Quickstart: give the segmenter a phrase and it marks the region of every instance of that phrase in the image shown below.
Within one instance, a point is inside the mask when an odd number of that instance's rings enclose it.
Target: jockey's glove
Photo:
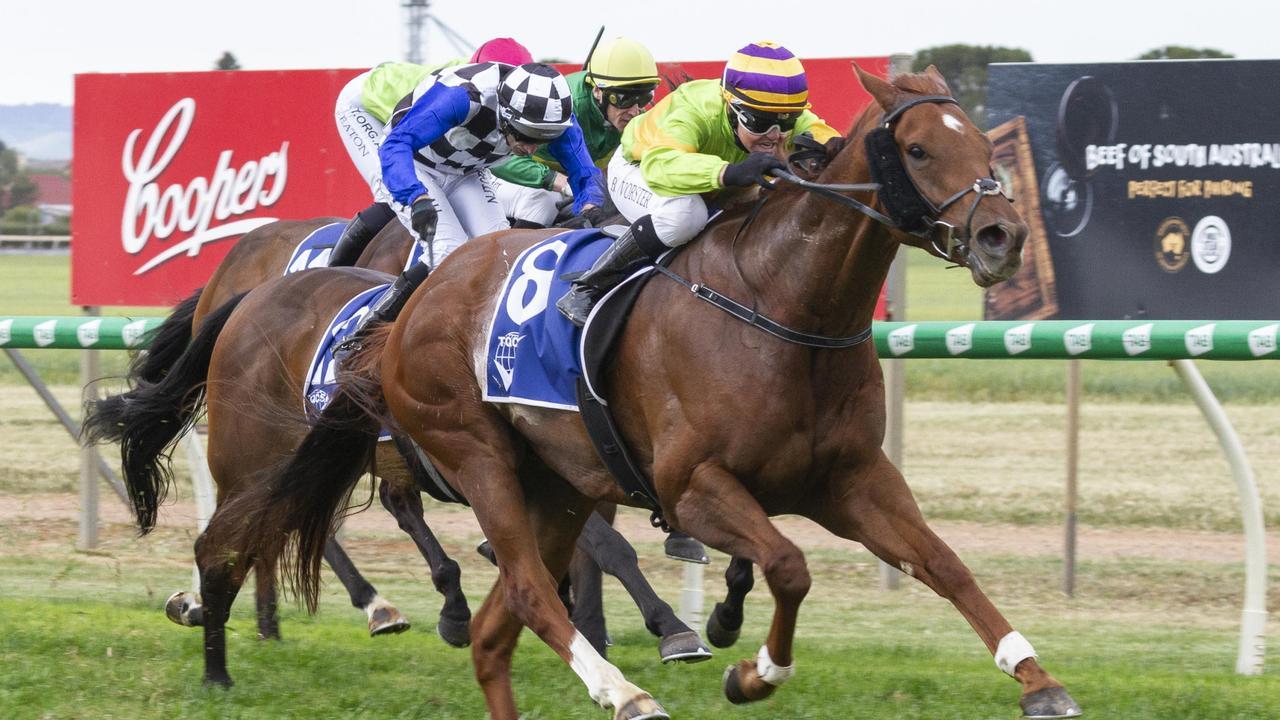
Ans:
[[[598,206],[594,206],[582,211],[581,216],[587,221],[587,227],[600,228],[612,217],[617,214],[609,212],[606,208]]]
[[[750,153],[747,158],[737,163],[732,163],[725,167],[722,179],[725,186],[747,187],[753,184],[757,184],[768,189],[772,187],[765,177],[767,173],[776,170],[786,170],[786,166],[772,154],[760,152]]]
[[[438,223],[438,214],[431,199],[424,194],[414,201],[411,207],[411,225],[421,241],[429,243],[434,236]]]

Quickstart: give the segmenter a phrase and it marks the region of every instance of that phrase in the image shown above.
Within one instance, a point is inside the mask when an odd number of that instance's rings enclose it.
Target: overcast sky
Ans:
[[[1158,3],[1135,3],[1122,0],[899,0],[895,2],[860,0],[735,0],[610,0],[596,3],[555,0],[433,0],[431,12],[473,44],[495,36],[513,36],[529,47],[535,57],[557,57],[580,62],[601,23],[609,35],[625,34],[647,45],[659,60],[720,60],[748,41],[771,38],[804,57],[865,56],[907,53],[933,45],[960,43],[1022,47],[1042,62],[1124,61],[1154,47],[1171,44],[1218,48],[1244,58],[1280,58],[1280,4],[1272,0],[1168,0]],[[74,73],[207,70],[227,50],[247,69],[368,67],[389,59],[404,59],[407,41],[400,0],[199,0],[116,0],[108,2],[0,0],[0,104],[72,101]],[[428,34],[427,60],[442,60],[460,55],[434,27]]]

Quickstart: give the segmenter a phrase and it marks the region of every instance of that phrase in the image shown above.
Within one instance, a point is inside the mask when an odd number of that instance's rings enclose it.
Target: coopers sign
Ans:
[[[81,305],[169,306],[203,286],[236,239],[253,229],[278,220],[326,216],[349,217],[370,202],[370,193],[347,157],[333,119],[333,105],[342,87],[363,69],[78,75],[75,80],[72,267],[71,302]],[[857,85],[848,58],[805,61],[815,110],[843,131],[869,100]],[[719,77],[723,62],[661,63],[660,71],[673,77]],[[861,67],[883,77],[888,73],[888,58],[858,58]],[[563,72],[576,71],[576,66],[560,66]]]

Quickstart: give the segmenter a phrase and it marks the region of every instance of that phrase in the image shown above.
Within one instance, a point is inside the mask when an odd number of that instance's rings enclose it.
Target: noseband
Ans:
[[[774,173],[778,178],[842,203],[884,225],[927,241],[931,250],[941,258],[961,264],[968,254],[972,231],[972,220],[983,197],[1005,193],[1001,183],[991,176],[977,178],[972,185],[951,195],[939,205],[920,192],[903,162],[894,133],[897,122],[907,110],[922,104],[958,104],[954,98],[947,96],[921,96],[906,102],[885,115],[874,130],[868,133],[865,142],[868,163],[874,182],[859,184],[824,184],[807,181],[787,172]],[[943,213],[970,193],[975,195],[963,226],[958,227],[941,219]],[[887,215],[840,192],[872,191],[877,193]]]

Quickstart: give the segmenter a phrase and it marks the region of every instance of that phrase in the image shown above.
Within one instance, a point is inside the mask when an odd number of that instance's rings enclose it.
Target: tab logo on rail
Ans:
[[[1010,355],[1016,355],[1030,349],[1032,336],[1032,331],[1035,325],[1034,323],[1027,323],[1009,329],[1004,334],[1004,342],[1006,350]]]
[[[82,347],[89,347],[96,344],[99,340],[100,336],[101,319],[95,319],[77,326],[76,330],[77,340]]]
[[[890,350],[894,356],[899,356],[911,352],[914,348],[914,338],[917,327],[916,323],[907,326],[894,330],[890,332],[887,339]]]
[[[1202,355],[1213,350],[1213,333],[1216,324],[1212,323],[1186,331],[1184,339],[1186,348],[1189,354],[1194,357]]]
[[[1152,322],[1124,330],[1122,336],[1122,343],[1126,353],[1132,357],[1151,350],[1151,338],[1153,327]]]
[[[168,241],[177,231],[191,235],[144,261],[132,273],[141,275],[182,254],[195,258],[206,243],[237,236],[278,219],[274,217],[242,218],[256,210],[274,205],[282,197],[287,179],[289,141],[282,141],[278,150],[256,160],[249,160],[236,167],[232,165],[233,150],[222,150],[208,175],[200,175],[162,187],[158,179],[182,149],[196,118],[197,103],[194,98],[186,97],[176,101],[143,142],[141,128],[134,129],[125,141],[121,161],[122,172],[129,184],[121,222],[121,243],[129,255],[140,256],[156,241]]]
[[[972,322],[946,331],[945,338],[945,344],[950,355],[958,355],[970,350],[973,346],[973,335],[976,325]]]
[[[1280,332],[1280,324],[1273,324],[1250,331],[1248,335],[1248,345],[1251,352],[1255,357],[1260,357],[1277,351],[1277,336]]]

